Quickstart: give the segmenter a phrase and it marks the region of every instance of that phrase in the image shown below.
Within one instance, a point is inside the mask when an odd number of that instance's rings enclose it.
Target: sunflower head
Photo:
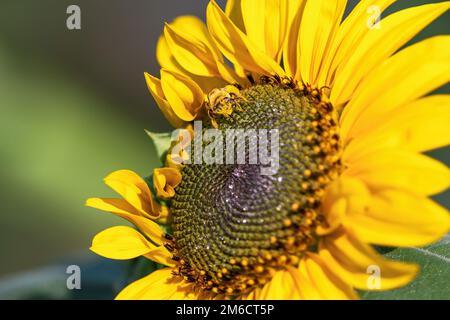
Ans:
[[[316,227],[325,220],[320,211],[321,200],[327,184],[337,176],[340,168],[339,139],[336,119],[333,108],[326,97],[318,92],[313,92],[289,79],[263,77],[259,83],[242,90],[226,88],[213,90],[210,94],[207,108],[210,112],[205,121],[205,132],[210,122],[225,133],[228,129],[240,129],[244,135],[248,129],[255,133],[257,129],[278,130],[279,168],[271,175],[261,175],[261,164],[232,164],[225,165],[229,146],[225,147],[220,164],[192,164],[184,166],[182,170],[183,180],[176,190],[176,194],[171,203],[173,241],[169,245],[176,261],[181,262],[177,274],[198,285],[201,289],[219,293],[237,295],[247,293],[268,282],[276,271],[288,265],[297,266],[303,254],[317,246]],[[240,142],[250,149],[252,143],[250,138]]]
[[[174,298],[324,299],[357,298],[354,290],[389,290],[406,284],[416,276],[418,266],[384,259],[371,245],[407,247],[425,245],[435,241],[450,229],[449,213],[427,197],[447,189],[450,177],[447,167],[419,153],[449,144],[448,116],[449,95],[423,97],[448,81],[450,72],[449,36],[434,37],[396,52],[417,33],[450,7],[449,2],[420,6],[397,12],[381,20],[366,16],[368,8],[375,4],[382,13],[393,1],[362,0],[344,20],[346,0],[229,0],[224,12],[214,0],[207,7],[207,25],[193,16],[181,17],[166,25],[158,43],[157,56],[162,68],[160,78],[146,74],[147,85],[161,111],[174,127],[187,130],[189,136],[175,135],[162,168],[154,169],[151,187],[135,173],[123,170],[111,174],[104,181],[125,199],[89,199],[87,205],[114,213],[134,223],[141,232],[124,226],[104,230],[94,238],[92,250],[106,257],[124,259],[144,256],[166,266],[125,288],[117,298]],[[375,266],[381,270],[379,285],[369,288],[368,273]],[[269,153],[276,162],[266,162]],[[376,20],[382,28],[372,28]]]

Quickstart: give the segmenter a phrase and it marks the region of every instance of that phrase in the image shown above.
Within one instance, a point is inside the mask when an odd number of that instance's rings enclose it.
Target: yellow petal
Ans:
[[[262,298],[260,296],[261,289],[260,288],[256,288],[248,294],[243,296],[242,299],[243,300],[261,300]]]
[[[297,270],[292,267],[287,267],[287,270],[281,270],[277,271],[271,280],[263,287],[261,291],[258,295],[258,299],[267,300],[300,300],[300,290],[298,281]]]
[[[327,57],[330,48],[334,40],[336,31],[342,19],[347,1],[343,0],[327,1],[329,0],[317,0],[313,1],[307,1],[305,6],[300,28],[299,38],[300,46],[300,53],[297,67],[299,68],[296,78],[300,80],[300,76],[304,82],[314,85],[322,86],[325,84],[318,84],[317,82],[322,61]]]
[[[161,69],[161,85],[165,96],[176,116],[182,120],[189,122],[194,120],[203,104],[204,100],[204,95],[202,90],[194,81],[187,77],[172,71]]]
[[[349,60],[342,63],[340,68],[336,72],[336,81],[333,87],[331,99],[336,105],[340,105],[349,100],[357,86],[366,75],[411,39],[419,32],[447,10],[450,6],[448,2],[434,4],[424,5],[403,10],[393,14],[382,20],[380,28],[374,28],[367,32],[366,36],[362,39],[351,55]],[[415,63],[408,60],[408,66],[416,68]],[[419,80],[421,78],[416,78],[415,81]]]
[[[214,43],[204,23],[199,19],[195,17],[185,16],[175,20],[173,24],[166,24],[164,31],[166,40],[170,50],[174,57],[181,66],[190,73],[198,76],[209,77],[223,77],[228,83],[241,83],[242,81],[225,63],[220,52]]]
[[[420,42],[409,47],[396,54],[383,63],[368,75],[355,92],[354,96],[345,108],[341,118],[341,135],[346,142],[364,132],[373,122],[373,118],[379,118],[391,111],[401,106],[412,102],[448,82],[450,78],[450,36],[437,36]]]
[[[171,168],[158,168],[154,169],[153,178],[154,184],[158,197],[166,200],[171,198],[176,195],[174,189],[178,186],[181,181],[182,177],[178,169]]]
[[[325,215],[327,224],[318,228],[318,234],[323,236],[338,229],[342,225],[352,229],[360,239],[366,242],[380,245],[395,246],[420,246],[428,244],[442,237],[449,229],[450,218],[447,211],[428,199],[393,189],[372,193],[362,181],[351,177],[343,176],[330,185],[324,198],[322,209]]]
[[[225,13],[227,15],[237,28],[238,28],[243,32],[245,32],[245,28],[242,15],[241,4],[241,0],[228,0],[226,4]],[[246,78],[245,70],[239,65],[235,64],[234,67],[237,75],[243,79]]]
[[[298,1],[294,0],[266,0],[265,15],[265,23],[264,27],[265,37],[265,51],[268,56],[273,58],[279,63],[281,60],[283,46],[290,26],[292,14],[289,10],[293,9]],[[293,1],[293,3],[289,3]]]
[[[184,150],[180,150],[180,154],[176,154],[168,153],[166,157],[165,166],[167,167],[176,169],[180,171],[184,167],[183,163],[189,159],[189,154]]]
[[[336,70],[341,64],[345,64],[350,58],[368,32],[370,32],[369,23],[377,22],[384,10],[397,0],[361,0],[350,13],[337,30],[336,37],[332,44],[328,57],[324,60],[324,64],[320,72],[319,83],[324,83],[330,87],[333,82]],[[373,21],[368,20],[373,17]]]
[[[157,244],[162,244],[164,241],[164,232],[158,224],[144,217],[140,216],[138,211],[133,207],[124,199],[109,199],[95,198],[91,198],[87,200],[86,205],[90,207],[109,212],[113,213],[129,221],[135,225],[150,239]]]
[[[167,43],[164,33],[159,39],[157,46],[157,59],[159,63],[163,69],[171,70],[177,73],[185,76],[190,78],[201,87],[204,93],[209,93],[213,88],[223,87],[228,83],[220,77],[204,77],[195,75],[189,72],[182,67],[176,60]],[[184,17],[179,17],[171,24],[183,28],[182,23],[186,20],[182,18]],[[157,91],[164,95],[160,83]],[[184,123],[178,126],[171,124],[175,127],[183,127]],[[159,81],[159,79],[153,78],[152,81]],[[180,121],[181,121],[178,117],[174,117]]]
[[[321,258],[315,254],[307,254],[301,261],[298,268],[299,285],[301,298],[308,300],[336,300],[359,299],[350,285],[340,279],[330,271],[329,266],[327,266]]]
[[[159,108],[165,117],[173,127],[178,128],[183,127],[186,123],[176,115],[170,105],[165,96],[161,85],[161,81],[147,73],[145,73],[145,77],[148,89],[152,95],[156,102]]]
[[[242,66],[246,70],[262,74],[275,74],[284,75],[283,69],[279,66],[277,62],[266,55],[262,52],[252,43],[249,40],[243,32],[239,30],[220,8],[214,0],[209,3],[207,10],[207,23],[210,33],[224,56],[234,64]]]
[[[300,52],[300,45],[299,36],[300,24],[302,19],[304,8],[306,4],[306,0],[293,0],[288,2],[288,10],[289,14],[288,21],[288,29],[287,34],[284,45],[283,52],[283,60],[284,68],[288,76],[294,76],[296,72],[297,68],[297,60],[299,56]]]
[[[197,25],[187,26],[188,29],[180,30],[170,24],[166,24],[164,32],[170,50],[179,64],[185,69],[191,73],[201,76],[215,76],[219,75],[218,73],[214,55],[213,50],[209,44],[198,38],[194,35],[196,31],[195,26]],[[194,33],[187,33],[188,30]],[[202,27],[206,29],[206,25]]]
[[[370,203],[367,207],[365,211],[350,211],[347,219],[344,224],[352,228],[359,238],[366,242],[380,245],[408,247],[411,246],[424,246],[436,241],[446,234],[450,229],[450,216],[447,210],[430,200],[426,198],[395,190],[387,190],[374,194]]]
[[[149,275],[130,284],[120,292],[116,298],[118,300],[164,300],[171,299],[175,296],[176,299],[180,297],[176,293],[182,292],[186,297],[190,295],[186,288],[191,288],[179,277],[172,276],[172,272],[176,269],[169,268],[165,268],[153,272]]]
[[[177,131],[178,137],[172,139],[172,142],[166,156],[165,167],[177,169],[181,172],[181,171],[185,164],[189,161],[190,157],[189,149],[194,133],[193,125],[189,125],[181,130]]]
[[[241,0],[242,14],[247,37],[259,50],[278,62],[281,60],[282,46],[287,32],[289,20],[289,9],[293,9],[288,4],[289,0]]]
[[[323,238],[319,246],[319,254],[322,260],[341,278],[347,283],[359,289],[366,290],[390,290],[405,285],[414,279],[418,271],[418,267],[415,265],[401,263],[387,260],[373,250],[370,246],[365,244],[347,230],[343,230],[330,236]],[[372,286],[373,275],[369,270],[379,270],[379,285]]]
[[[346,176],[341,176],[340,178],[332,182],[327,188],[322,202],[322,206],[321,210],[324,214],[326,219],[325,224],[318,227],[317,232],[321,236],[335,232],[347,218],[349,211],[354,212],[364,212],[364,211],[371,199],[371,195],[368,189],[360,180]]]
[[[105,184],[107,185],[119,194],[143,216],[155,219],[159,217],[160,213],[160,208],[153,200],[150,190],[146,182],[137,174],[129,170],[120,170],[112,173],[104,179]]]
[[[265,18],[266,0],[241,0],[241,10],[247,38],[262,52],[265,52]]]
[[[120,215],[133,215],[141,217],[141,213],[137,210],[124,199],[108,198],[90,198],[85,202],[86,206],[104,211],[109,212]]]
[[[228,0],[226,4],[225,13],[230,19],[241,31],[245,32],[245,28],[242,15],[241,4],[241,0]]]
[[[204,23],[198,17],[186,15],[178,17],[172,22],[170,23],[170,27],[178,31],[182,30],[182,38],[185,36],[190,40],[200,43],[208,48],[203,48],[204,51],[218,56],[219,52],[212,41],[212,40]],[[188,71],[189,65],[181,64],[177,61],[179,57],[174,56],[180,49],[182,53],[189,54],[189,52],[184,52],[182,46],[181,48],[173,47],[174,40],[184,41],[185,39],[173,39],[173,35],[174,31],[171,32],[172,37],[166,37],[167,33],[165,29],[165,31],[158,41],[157,50],[157,58],[162,68],[177,72],[178,73],[190,77],[197,73]]]
[[[199,57],[205,59],[212,65],[212,59],[215,63],[213,76],[207,76],[196,75],[200,72],[192,70],[192,65],[189,64],[189,61],[178,56],[174,57],[174,52],[170,50],[166,40],[165,42],[169,52],[162,51],[164,48],[164,43],[162,43],[161,49],[162,53],[169,54],[174,58],[170,60],[175,61],[175,69],[173,63],[167,63],[167,67],[161,63],[161,65],[164,69],[173,70],[190,78],[202,88],[204,93],[208,93],[211,89],[224,87],[228,83],[238,83],[242,85],[248,84],[244,74],[237,75],[224,61],[222,55],[211,37],[208,30],[203,22],[195,16],[182,16],[175,19],[170,25],[178,30],[182,30],[184,34],[188,34],[188,40],[194,38],[196,44],[200,46],[199,48],[184,42],[186,49],[190,48],[195,51],[201,51],[210,52],[213,56],[203,56]],[[183,59],[183,64],[190,72],[183,68],[176,60],[179,58]],[[157,60],[168,60],[164,57]]]
[[[176,60],[169,47],[166,39],[163,33],[159,38],[157,43],[156,50],[156,54],[157,60],[161,68],[172,70],[178,73],[184,74],[188,75],[188,72],[182,68]]]
[[[401,148],[417,152],[423,152],[446,146],[450,143],[450,95],[435,95],[420,99],[392,111],[381,118],[377,119],[373,119],[373,125],[365,131],[365,133],[356,137],[351,142],[346,148],[345,152],[347,158],[359,157],[362,153],[376,149],[391,148]]]
[[[447,189],[450,181],[450,173],[447,167],[443,164],[427,156],[399,149],[388,149],[383,151],[367,153],[358,157],[354,156],[351,160],[352,162],[347,161],[348,169],[345,174],[362,180],[372,189],[379,190],[385,188],[393,188],[405,190],[416,194],[431,195],[441,192]]]
[[[123,226],[117,226],[105,230],[97,234],[94,238],[90,249],[97,254],[107,258],[121,260],[125,260],[135,258],[144,255],[157,248],[158,247],[152,244],[142,236],[139,232],[132,228]]]
[[[158,248],[153,249],[144,255],[146,258],[151,260],[159,264],[169,267],[175,267],[177,264],[172,258],[173,255],[163,246],[156,247]]]

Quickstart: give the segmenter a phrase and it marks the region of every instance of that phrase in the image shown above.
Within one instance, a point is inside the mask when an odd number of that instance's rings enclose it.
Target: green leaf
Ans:
[[[388,252],[384,256],[391,259],[404,262],[412,262],[420,265],[421,269],[420,273],[416,279],[407,286],[394,290],[383,292],[361,292],[361,297],[365,299],[445,299],[450,299],[450,234],[449,234],[439,242],[423,248],[398,248]]]
[[[163,163],[164,161],[163,159],[165,154],[169,148],[171,143],[171,133],[156,133],[145,130],[146,134],[149,136],[153,143],[158,157]]]

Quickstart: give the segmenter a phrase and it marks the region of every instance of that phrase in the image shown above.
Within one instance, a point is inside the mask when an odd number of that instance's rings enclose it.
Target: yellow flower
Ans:
[[[355,289],[389,290],[408,284],[419,271],[416,265],[386,260],[373,249],[372,245],[404,247],[428,245],[450,231],[449,213],[427,197],[448,189],[450,175],[447,167],[421,153],[449,144],[450,95],[426,95],[447,83],[450,77],[450,36],[435,36],[402,49],[407,42],[450,7],[449,1],[406,9],[369,24],[367,10],[375,4],[382,12],[396,0],[362,0],[343,21],[346,0],[229,0],[224,12],[213,0],[208,4],[206,25],[194,16],[181,17],[166,26],[156,49],[161,68],[161,79],[145,74],[148,87],[162,112],[174,127],[183,128],[198,120],[222,129],[249,123],[256,126],[276,123],[286,135],[281,148],[280,170],[275,179],[263,178],[247,167],[189,165],[155,169],[154,184],[158,198],[168,200],[166,208],[153,199],[145,181],[129,171],[119,171],[106,178],[106,183],[125,199],[89,199],[87,205],[122,216],[135,224],[140,232],[128,227],[109,228],[95,236],[91,250],[103,256],[114,259],[128,259],[144,256],[166,266],[129,285],[118,295],[117,299],[357,299]],[[368,288],[368,269],[375,265],[381,270],[380,287]],[[167,235],[156,222],[167,221],[173,232]],[[241,99],[242,108],[234,109],[233,99]],[[216,105],[210,101],[220,101],[220,112],[214,112]]]
[[[174,189],[178,186],[181,181],[182,177],[180,171],[174,168],[159,168],[154,170],[153,177],[153,181],[156,191],[158,197],[165,200],[172,198],[176,194]]]

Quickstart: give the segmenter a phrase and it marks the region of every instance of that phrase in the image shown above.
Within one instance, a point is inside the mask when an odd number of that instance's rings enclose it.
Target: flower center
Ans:
[[[228,107],[232,112],[209,114],[215,127],[222,131],[229,129],[258,129],[277,130],[279,138],[279,169],[271,175],[261,175],[261,164],[187,164],[182,171],[182,181],[171,204],[173,239],[172,247],[175,260],[179,261],[178,275],[206,290],[227,295],[245,294],[256,287],[264,285],[276,271],[287,265],[296,265],[305,251],[313,250],[316,243],[315,229],[323,220],[319,210],[324,189],[337,173],[340,167],[338,134],[331,104],[322,99],[320,92],[299,88],[292,81],[282,81],[278,78],[264,78],[262,82],[243,90],[239,94],[224,100],[221,110]],[[209,118],[203,122],[205,127],[211,122]]]

